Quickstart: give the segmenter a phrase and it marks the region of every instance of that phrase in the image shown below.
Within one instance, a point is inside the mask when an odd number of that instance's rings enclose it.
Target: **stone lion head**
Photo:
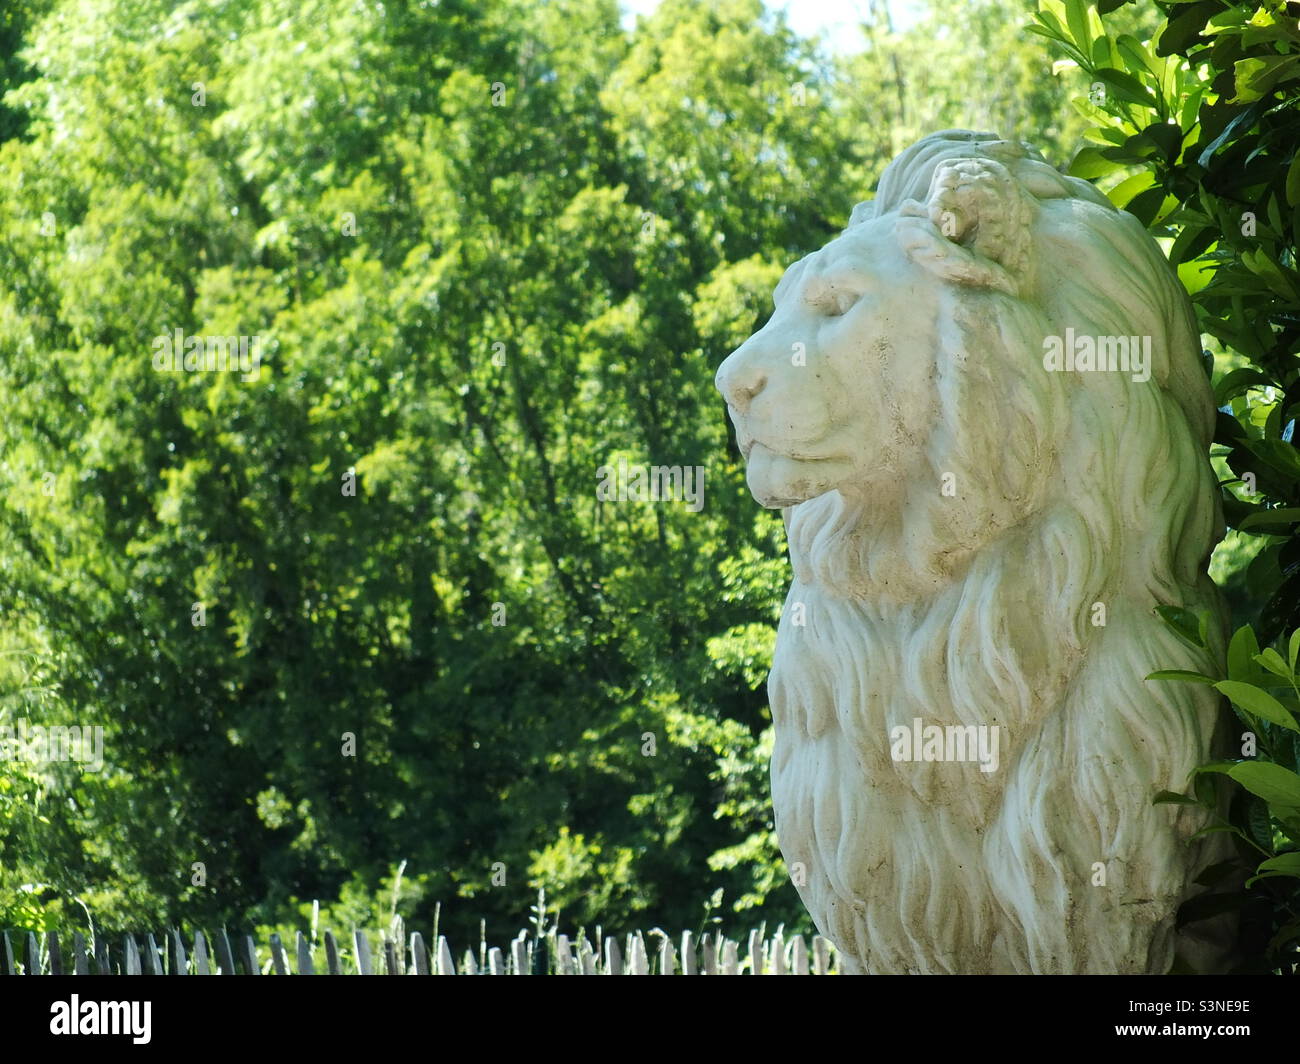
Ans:
[[[1150,804],[1158,789],[1182,790],[1193,767],[1209,757],[1218,699],[1207,688],[1143,683],[1158,668],[1214,669],[1213,656],[1178,642],[1151,613],[1159,603],[1222,611],[1204,567],[1223,526],[1208,450],[1215,412],[1189,301],[1153,239],[1088,183],[1059,174],[1028,147],[989,135],[950,130],[922,139],[887,167],[874,200],[857,205],[843,234],[789,268],[775,290],[772,318],[724,361],[717,373],[755,500],[784,512],[794,576],[768,686],[777,736],[771,774],[778,833],[787,861],[805,870],[796,885],[822,931],[863,969],[882,971],[1165,971],[1174,951],[1173,914],[1194,876],[1196,813]],[[890,729],[915,721],[1001,728],[1004,757],[996,773],[962,765],[899,762],[890,756]]]

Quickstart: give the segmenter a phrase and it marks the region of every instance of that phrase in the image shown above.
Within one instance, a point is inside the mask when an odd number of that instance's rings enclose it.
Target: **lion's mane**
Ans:
[[[778,836],[806,906],[853,967],[874,972],[1166,972],[1175,954],[1174,913],[1207,855],[1187,840],[1204,822],[1184,806],[1151,805],[1157,791],[1185,789],[1192,768],[1210,756],[1218,696],[1205,686],[1143,680],[1157,668],[1212,670],[1224,636],[1216,622],[1207,654],[1182,643],[1152,612],[1158,603],[1222,611],[1204,566],[1223,529],[1217,490],[1206,455],[1215,414],[1190,305],[1155,243],[1133,216],[1115,209],[1088,183],[1060,175],[1031,150],[986,134],[949,131],[921,140],[887,168],[874,200],[856,207],[849,227],[895,212],[908,253],[922,262],[945,239],[925,201],[969,159],[1004,173],[1002,224],[986,212],[962,266],[937,282],[934,407],[903,413],[925,441],[928,472],[884,508],[832,491],[785,510],[794,579],[780,627],[769,689],[777,734],[771,774]],[[889,732],[918,718],[927,724],[1001,727],[1001,768],[988,774],[976,764],[892,761]],[[1074,333],[1152,337],[1151,379],[1142,385],[1116,372],[1048,373],[1042,366],[1043,338]],[[1189,963],[1213,964],[1210,945],[1183,943]],[[936,489],[946,473],[958,489],[954,498]]]

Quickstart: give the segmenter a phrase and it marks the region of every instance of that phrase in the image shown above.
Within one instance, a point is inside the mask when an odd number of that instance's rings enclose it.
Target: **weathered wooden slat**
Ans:
[[[685,975],[693,975],[698,974],[698,969],[696,955],[696,946],[692,931],[687,930],[682,933],[680,946],[681,960],[681,972]]]
[[[555,950],[556,960],[556,975],[567,975],[576,974],[576,965],[569,941],[568,936],[559,933],[556,938],[556,946]]]
[[[551,938],[547,935],[534,940],[529,945],[530,953],[529,960],[531,975],[545,975],[550,974]]]
[[[676,957],[674,948],[670,939],[666,935],[662,937],[659,950],[659,975],[676,975]]]
[[[240,959],[245,968],[245,973],[249,975],[261,975],[260,964],[258,960],[255,941],[251,935],[246,934],[238,937],[238,946],[240,953]]]
[[[430,975],[430,958],[420,932],[412,932],[410,936],[409,950],[411,957],[410,974],[421,975]]]
[[[95,947],[94,954],[96,974],[101,975],[108,975],[113,974],[111,956],[111,949],[107,940],[97,932],[95,936]]]
[[[488,962],[491,975],[506,975],[506,964],[504,956],[501,949],[494,947],[489,950]]]
[[[738,975],[740,971],[738,947],[737,943],[727,938],[723,943],[720,967],[720,975]]]
[[[160,959],[159,950],[153,935],[150,931],[145,934],[145,949],[142,955],[144,974],[153,975],[163,975],[163,968]]]
[[[342,968],[337,945],[333,932],[327,930],[324,936],[327,967],[327,973],[331,975],[342,975]]]
[[[448,940],[445,936],[439,935],[436,962],[436,971],[438,975],[457,975],[453,957]],[[465,974],[472,974],[468,968],[464,968]]]
[[[748,952],[750,967],[750,973],[754,975],[764,975],[763,941],[757,929],[752,929],[748,939]]]
[[[785,955],[786,944],[782,933],[779,929],[772,942],[770,966],[773,974],[778,975],[787,975],[788,971]]]
[[[399,964],[399,959],[397,955],[397,950],[392,940],[385,937],[383,943],[386,974],[391,975],[401,975],[403,972]]]
[[[132,935],[126,935],[124,939],[124,955],[125,975],[142,975],[141,959],[138,947]]]
[[[169,962],[169,975],[188,975],[188,959],[179,928],[173,928],[169,936],[168,958]]]
[[[0,975],[16,975],[16,956],[7,930],[0,932]]]
[[[512,974],[519,975],[531,974],[528,960],[528,942],[522,936],[515,939],[511,944]]]
[[[712,934],[706,933],[702,938],[701,947],[702,963],[705,975],[718,975],[718,963],[717,942]]]
[[[813,939],[814,974],[823,975],[829,974],[830,961],[829,954],[829,941],[817,934]]]
[[[310,944],[300,930],[296,935],[296,959],[297,971],[299,975],[314,975],[314,968],[311,955]]]
[[[47,961],[49,974],[62,976],[64,972],[63,959],[57,932],[52,930],[46,933]]]
[[[623,975],[623,969],[622,958],[617,941],[611,936],[606,938],[604,942],[605,948],[605,975]]]
[[[272,932],[270,936],[270,945],[273,973],[277,975],[289,975],[286,955],[280,935],[276,932]]]
[[[581,974],[586,975],[594,975],[599,974],[599,960],[591,944],[584,934],[580,941],[578,949]]]
[[[194,961],[195,975],[207,975],[211,974],[208,950],[205,936],[202,930],[196,930],[194,936]]]
[[[216,937],[215,944],[217,959],[222,975],[231,976],[238,974],[234,954],[227,931],[223,928]]]
[[[81,932],[73,932],[72,957],[73,975],[89,975],[89,970],[85,938]]]
[[[42,975],[41,955],[38,941],[34,933],[28,931],[25,942],[24,971],[26,975]]]
[[[478,965],[472,950],[466,950],[461,970],[462,974],[469,975],[479,975]],[[440,962],[440,974],[451,974],[441,971],[441,963]]]
[[[792,967],[795,975],[807,975],[809,971],[807,949],[804,937],[801,933],[795,937],[792,944]]]
[[[354,956],[358,974],[365,975],[373,974],[370,945],[364,932],[358,929],[354,929]]]

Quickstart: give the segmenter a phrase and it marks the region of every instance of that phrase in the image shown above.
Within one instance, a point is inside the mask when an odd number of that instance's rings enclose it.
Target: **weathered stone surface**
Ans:
[[[1210,757],[1217,696],[1206,686],[1143,680],[1155,669],[1215,670],[1223,611],[1204,566],[1223,525],[1207,449],[1215,413],[1190,304],[1152,238],[1086,182],[1062,176],[1028,148],[987,135],[951,130],[925,138],[890,164],[873,201],[857,205],[845,233],[791,267],[776,290],[773,318],[723,363],[716,382],[727,400],[755,500],[784,513],[793,573],[768,687],[777,732],[771,779],[779,842],[805,905],[850,967],[873,972],[1165,972],[1178,951],[1202,968],[1217,962],[1208,942],[1175,942],[1173,912],[1223,836],[1188,845],[1203,820],[1189,807],[1150,804],[1158,790],[1184,790],[1192,767]],[[1179,641],[1152,612],[1159,603],[1210,611],[1212,649],[1204,654]]]

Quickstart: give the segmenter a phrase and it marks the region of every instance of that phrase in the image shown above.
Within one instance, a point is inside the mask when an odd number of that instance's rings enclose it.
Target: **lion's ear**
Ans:
[[[1002,164],[989,158],[952,160],[936,169],[925,204],[909,201],[900,206],[900,216],[927,219],[938,233],[909,226],[903,242],[909,253],[948,278],[962,283],[995,287],[1016,294],[1030,267],[1031,230],[1037,205]]]

